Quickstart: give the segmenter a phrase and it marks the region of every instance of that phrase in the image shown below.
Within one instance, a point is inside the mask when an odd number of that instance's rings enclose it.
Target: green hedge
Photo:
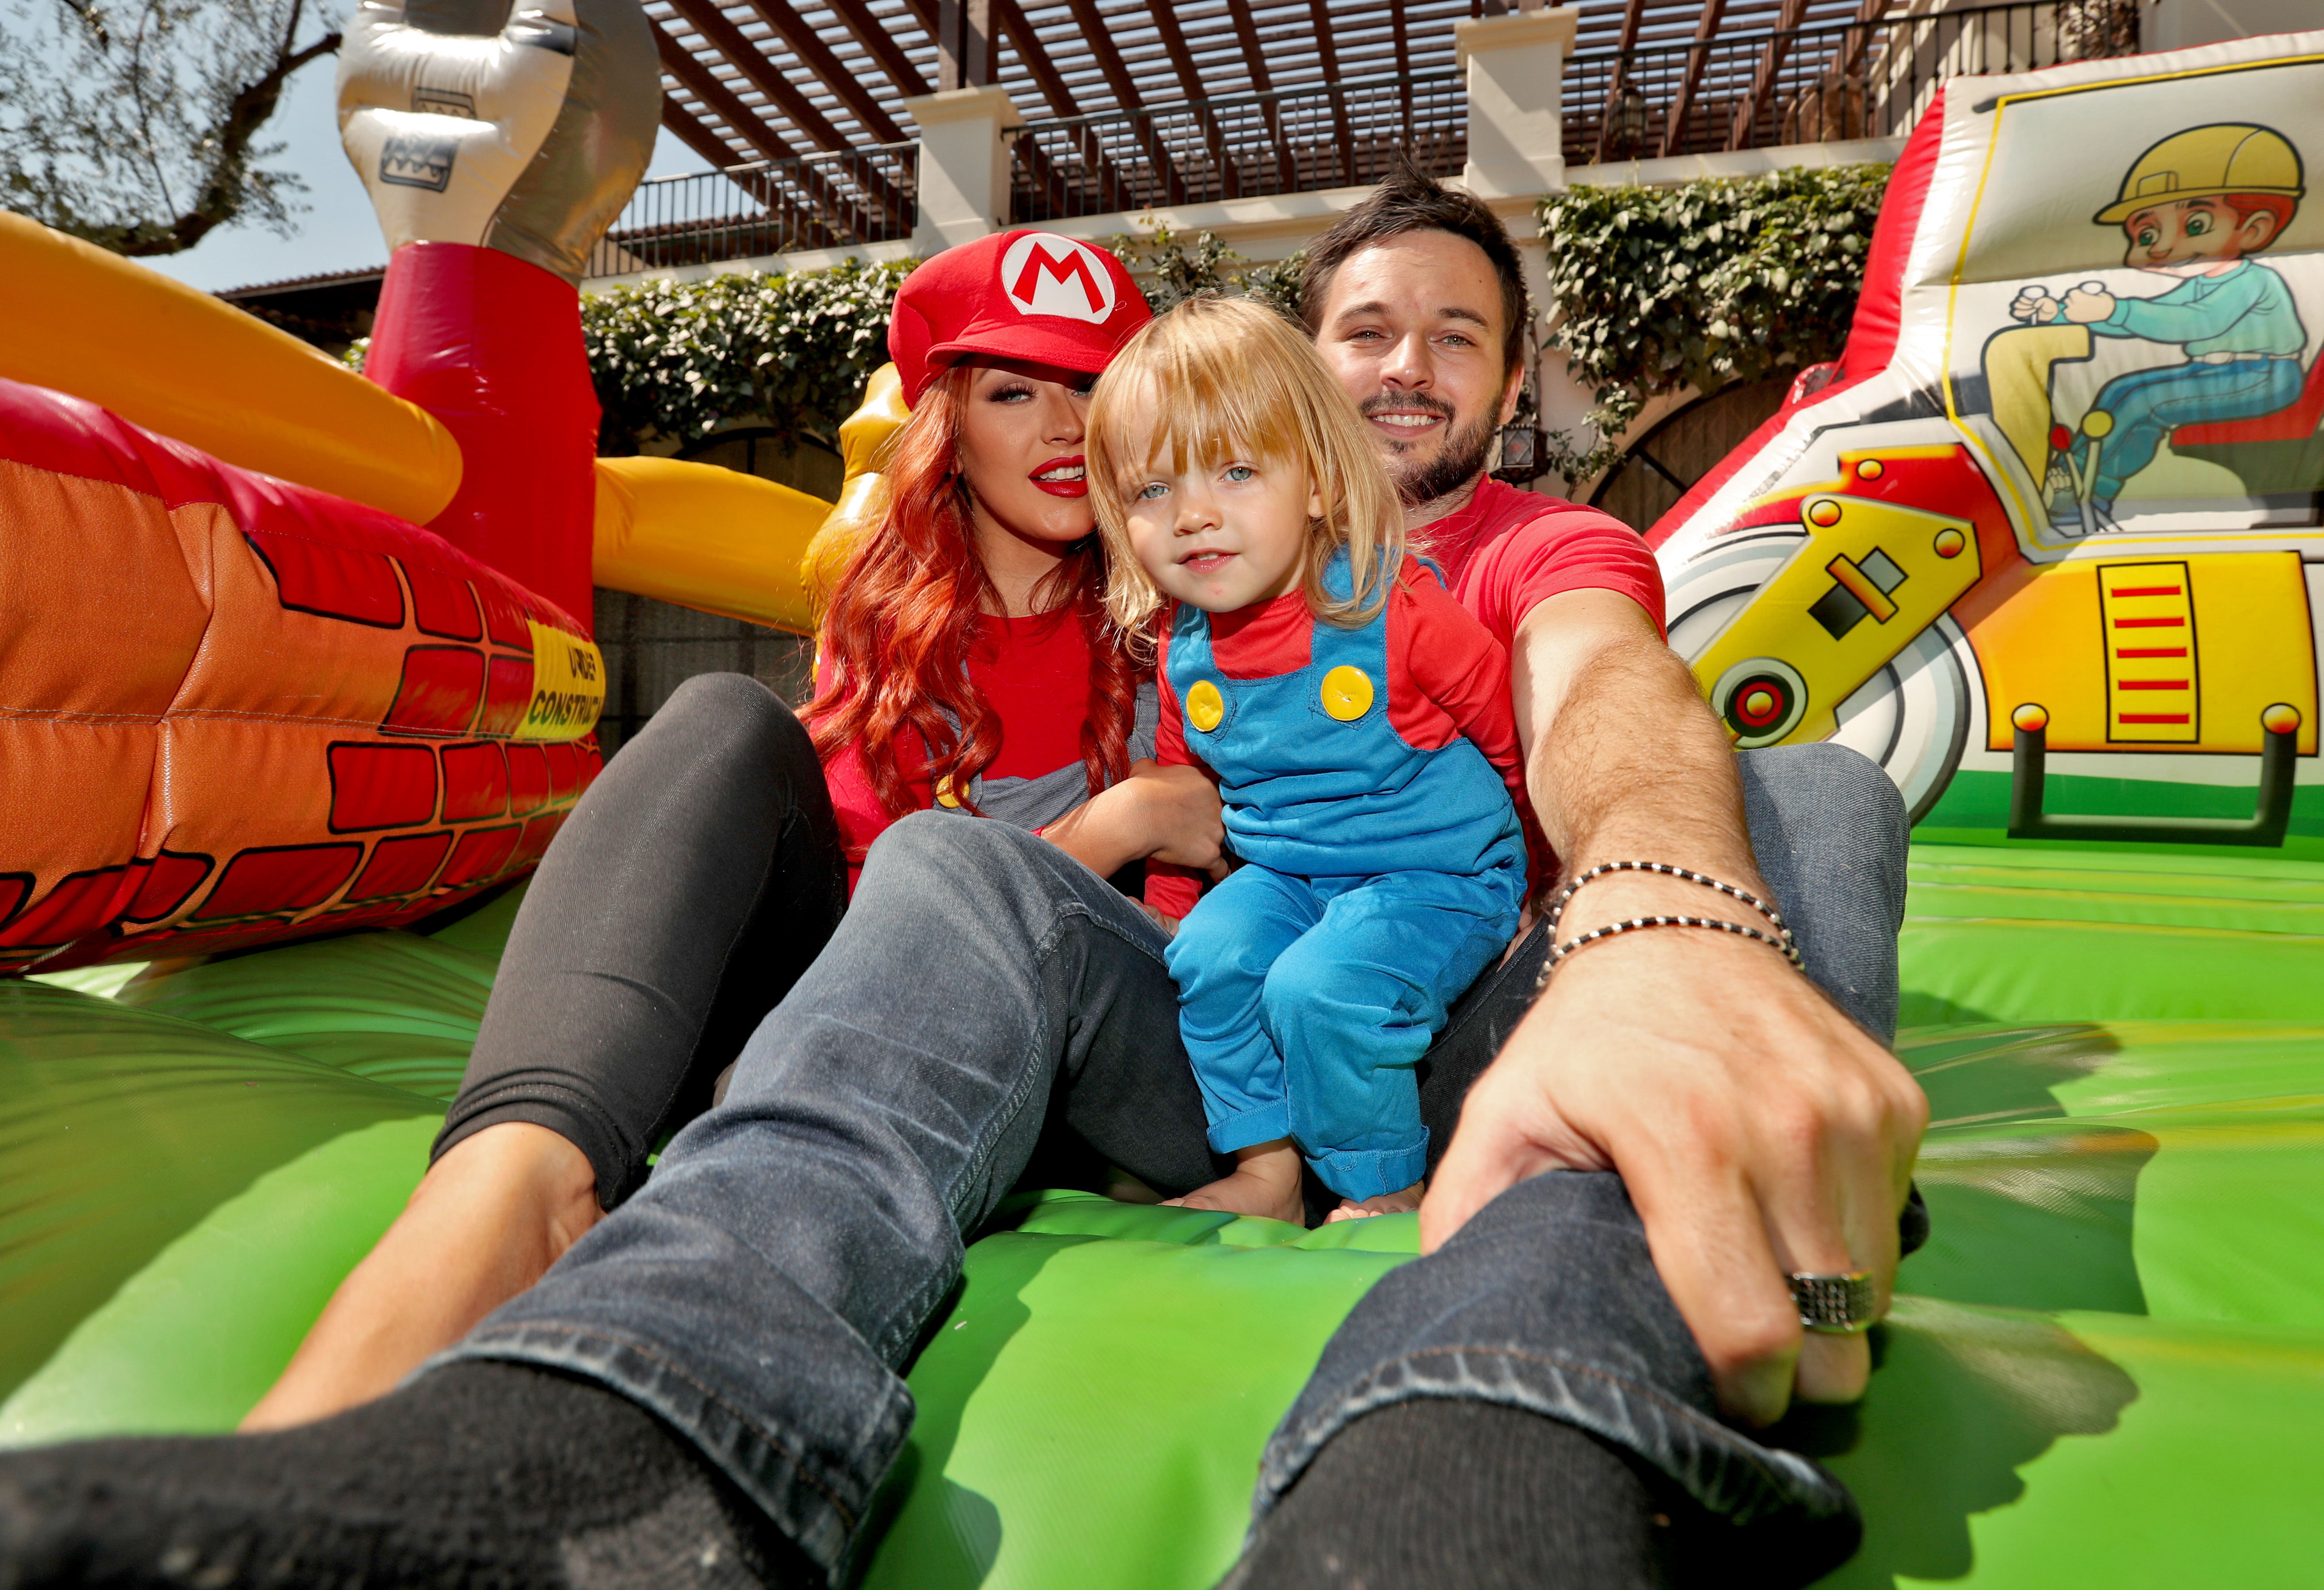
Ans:
[[[603,416],[599,450],[607,455],[632,453],[655,439],[691,445],[725,424],[745,421],[771,427],[786,445],[807,436],[835,446],[838,424],[854,409],[871,373],[887,359],[885,334],[894,296],[913,262],[874,264],[849,262],[825,271],[783,275],[742,271],[689,282],[650,281],[583,297],[583,332]]]
[[[1787,169],[1759,179],[1701,180],[1671,187],[1586,187],[1545,199],[1538,208],[1558,324],[1554,336],[1577,379],[1596,387],[1591,421],[1602,439],[1585,450],[1563,430],[1552,436],[1548,462],[1572,483],[1594,476],[1619,455],[1618,439],[1651,398],[1691,386],[1705,393],[1837,357],[1852,319],[1868,243],[1890,173],[1885,164]]]

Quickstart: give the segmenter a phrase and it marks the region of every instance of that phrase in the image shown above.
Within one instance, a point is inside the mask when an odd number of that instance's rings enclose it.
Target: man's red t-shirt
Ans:
[[[1514,655],[1516,631],[1534,607],[1546,598],[1574,589],[1603,589],[1631,597],[1662,630],[1665,623],[1663,587],[1655,560],[1639,534],[1599,510],[1523,491],[1489,477],[1463,510],[1423,528],[1415,550],[1443,568],[1455,596]]]

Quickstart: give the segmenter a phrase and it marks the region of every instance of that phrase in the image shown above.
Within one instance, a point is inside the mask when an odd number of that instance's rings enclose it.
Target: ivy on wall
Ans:
[[[726,424],[746,421],[772,428],[779,446],[810,438],[835,446],[838,425],[857,405],[871,373],[887,360],[885,335],[894,297],[912,262],[869,263],[849,261],[825,271],[778,275],[742,271],[689,282],[650,281],[583,297],[583,332],[603,416],[599,450],[608,455],[635,452],[658,440],[690,445]]]
[[[1306,256],[1304,249],[1278,262],[1250,263],[1211,231],[1200,232],[1191,243],[1164,226],[1148,235],[1118,235],[1107,246],[1126,266],[1143,275],[1148,284],[1142,290],[1150,308],[1158,315],[1191,297],[1206,292],[1256,298],[1296,320]]]
[[[1704,180],[1671,187],[1587,187],[1546,198],[1538,208],[1557,322],[1554,335],[1577,380],[1595,387],[1590,422],[1601,439],[1583,449],[1566,430],[1552,434],[1546,462],[1572,484],[1588,479],[1620,455],[1618,438],[1651,398],[1691,386],[1704,393],[1835,358],[1845,340],[1860,285],[1866,253],[1891,169],[1884,164],[1786,169],[1756,180]]]

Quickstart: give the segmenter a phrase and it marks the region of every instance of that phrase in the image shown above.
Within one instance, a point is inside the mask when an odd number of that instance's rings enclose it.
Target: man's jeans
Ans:
[[[929,812],[902,820],[876,842],[840,931],[746,1045],[724,1103],[674,1137],[644,1189],[576,1243],[536,1287],[494,1313],[445,1357],[525,1361],[594,1379],[647,1407],[691,1439],[816,1563],[838,1567],[908,1428],[914,1408],[900,1373],[961,1271],[964,1243],[994,1212],[1049,1124],[1061,1123],[1114,1164],[1167,1191],[1194,1187],[1215,1174],[1156,927],[1127,899],[1054,846],[1001,823]],[[1262,1510],[1349,1419],[1407,1396],[1466,1396],[1527,1408],[1584,1426],[1667,1472],[1711,1509],[1738,1520],[1846,1510],[1846,1493],[1810,1464],[1761,1447],[1717,1420],[1706,1369],[1657,1278],[1618,1178],[1554,1173],[1506,1193],[1442,1251],[1388,1277],[1347,1320],[1267,1454],[1259,1502]],[[1762,871],[1800,935],[1812,973],[1842,1006],[1885,1040],[1895,1013],[1895,937],[1904,901],[1904,819],[1892,786],[1853,752],[1816,745],[1745,756],[1747,804]],[[1428,1063],[1422,1105],[1440,1152],[1464,1092],[1522,1013],[1545,948],[1539,930],[1462,1003]]]

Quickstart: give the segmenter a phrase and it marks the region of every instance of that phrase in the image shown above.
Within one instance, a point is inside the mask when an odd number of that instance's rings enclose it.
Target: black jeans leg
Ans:
[[[559,1132],[590,1157],[603,1205],[611,1208],[641,1184],[654,1143],[709,1105],[713,1081],[828,941],[846,905],[846,868],[820,763],[805,729],[780,700],[752,679],[722,673],[688,679],[586,794],[544,857],[512,929],[467,1071],[433,1154],[494,1123],[524,1120]]]

